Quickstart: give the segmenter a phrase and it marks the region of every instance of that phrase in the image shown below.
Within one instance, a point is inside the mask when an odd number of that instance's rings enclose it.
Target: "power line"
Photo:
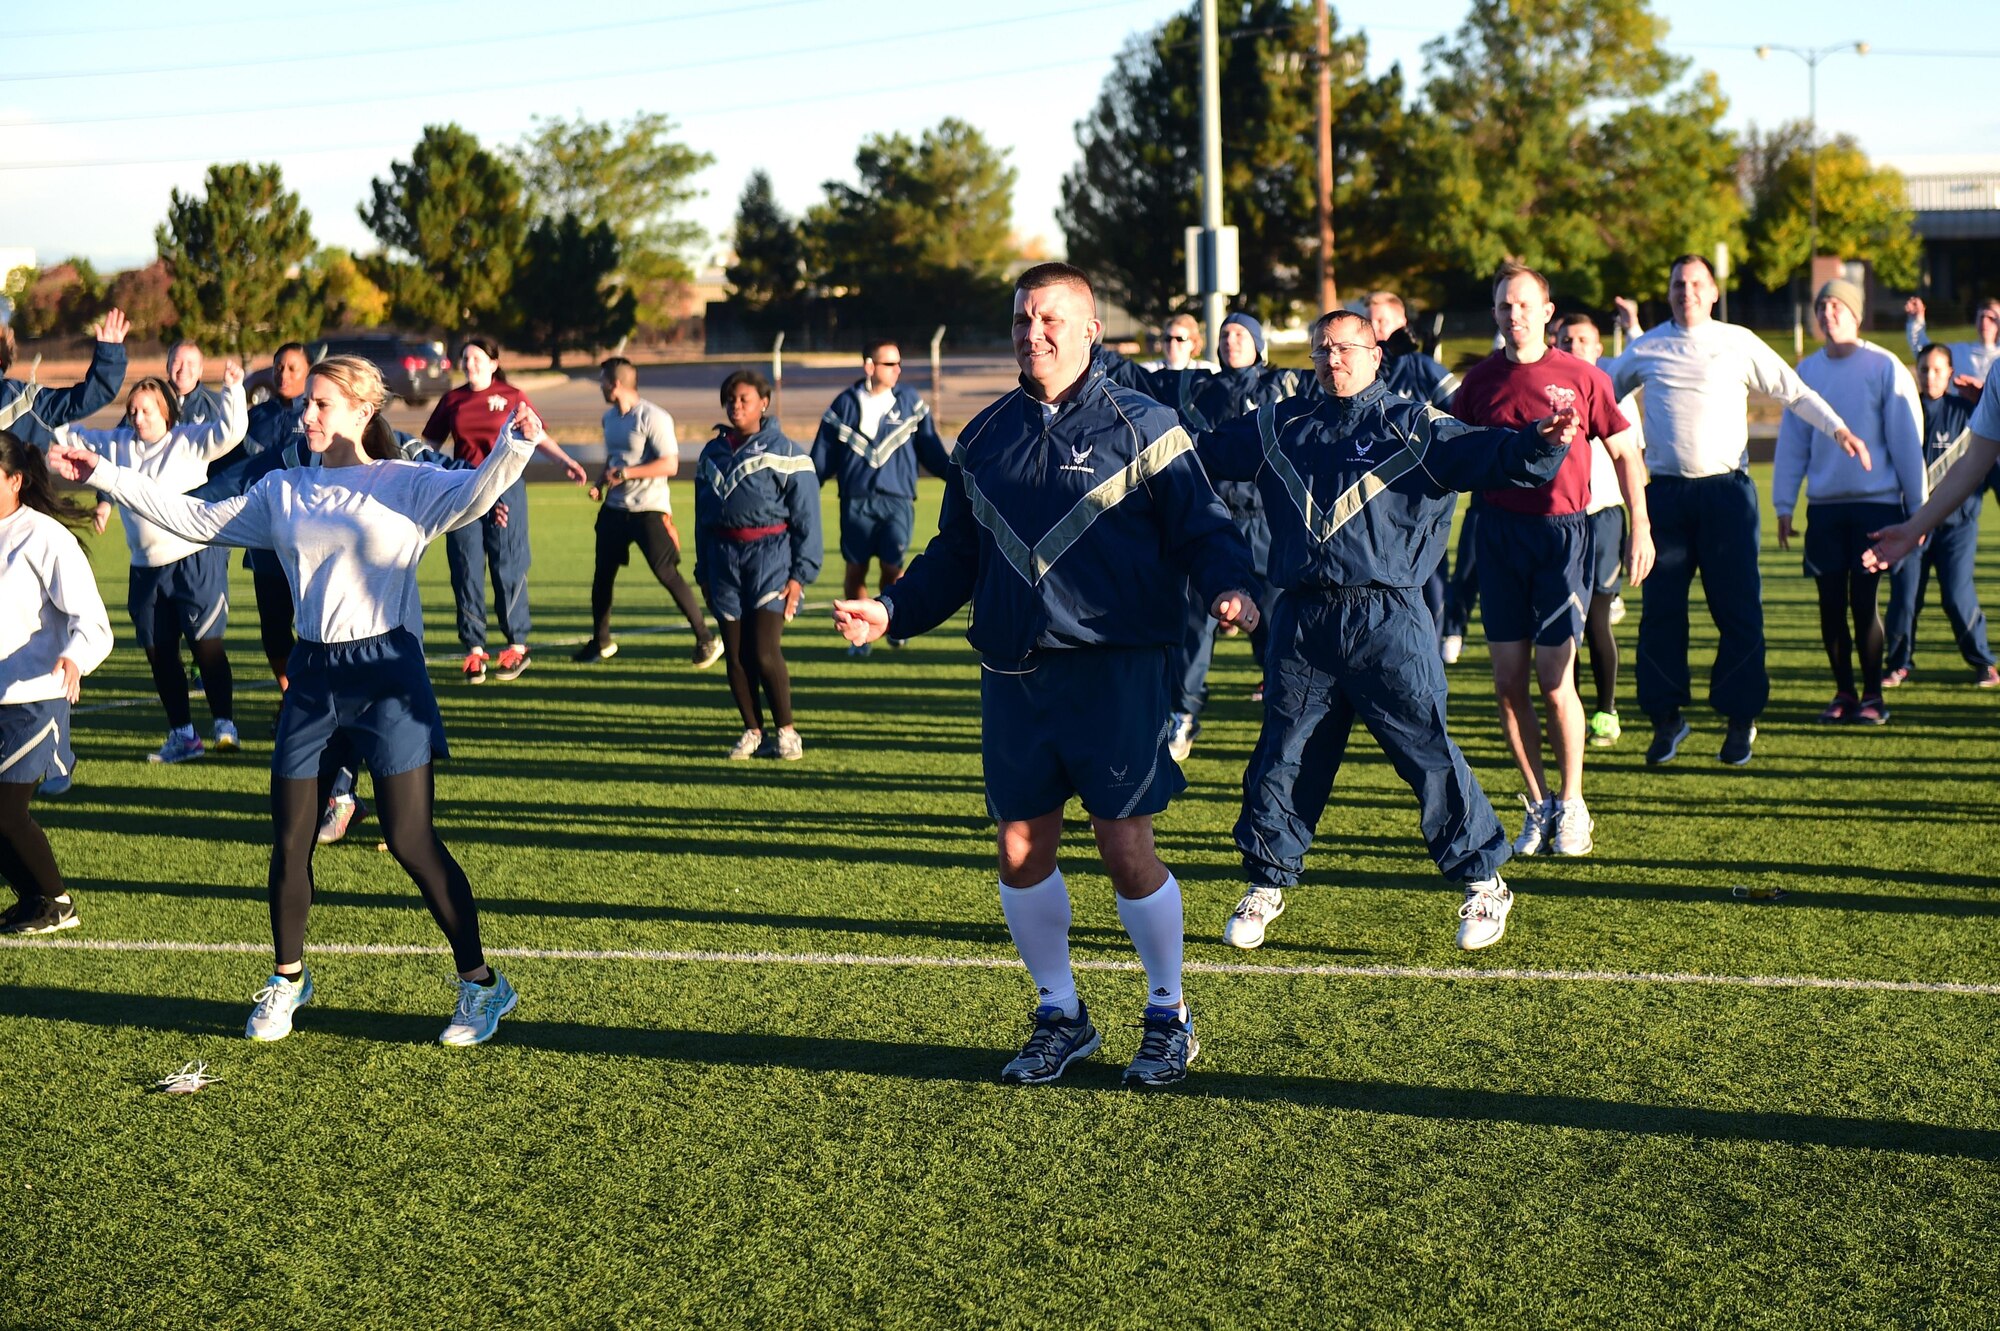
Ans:
[[[10,29],[5,33],[8,41],[79,36],[105,37],[109,36],[122,37],[134,33],[164,31],[187,31],[218,27],[244,29],[249,26],[240,15],[208,19],[185,17],[160,22],[121,24],[112,27],[102,24],[85,27],[26,30]],[[394,2],[369,5],[343,5],[339,14],[344,18],[391,10],[407,12],[409,8],[408,0],[394,0]]]

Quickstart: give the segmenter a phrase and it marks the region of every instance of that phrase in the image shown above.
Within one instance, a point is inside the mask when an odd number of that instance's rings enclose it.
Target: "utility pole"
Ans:
[[[1201,292],[1206,347],[1219,348],[1220,327],[1225,315],[1225,296],[1215,278],[1213,258],[1214,238],[1222,226],[1222,153],[1220,115],[1218,9],[1217,0],[1201,0],[1202,123],[1203,177],[1203,246],[1211,261],[1204,265]]]
[[[1809,241],[1806,259],[1806,298],[1811,299],[1811,278],[1818,251],[1817,142],[1817,98],[1816,89],[1817,67],[1827,56],[1850,52],[1862,56],[1869,54],[1870,46],[1866,41],[1853,41],[1820,48],[1802,48],[1770,44],[1761,45],[1754,49],[1761,60],[1768,60],[1773,51],[1789,53],[1805,61],[1809,71]],[[1802,302],[1794,300],[1794,332],[1795,352],[1802,356],[1804,342]]]
[[[1317,98],[1317,204],[1319,239],[1317,268],[1320,313],[1337,309],[1338,299],[1334,266],[1335,236],[1332,217],[1333,163],[1330,24],[1328,0],[1316,0]]]

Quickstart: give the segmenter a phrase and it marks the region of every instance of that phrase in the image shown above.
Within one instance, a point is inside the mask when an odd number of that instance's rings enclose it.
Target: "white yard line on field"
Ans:
[[[1830,990],[2000,996],[2000,984],[1826,977],[1552,969],[1234,963],[1196,962],[1184,966],[1190,974],[1265,977],[1472,982],[1559,982]],[[900,956],[852,953],[683,950],[603,950],[548,948],[488,948],[489,957],[531,960],[696,965],[859,967],[930,969],[1018,969],[1022,963],[1006,956]],[[194,942],[99,939],[32,938],[0,940],[0,956],[8,949],[38,949],[125,953],[268,954],[265,942]],[[313,944],[314,954],[352,956],[442,956],[446,950],[438,946],[394,944]],[[1118,960],[1080,960],[1074,963],[1081,971],[1140,972],[1139,962]]]

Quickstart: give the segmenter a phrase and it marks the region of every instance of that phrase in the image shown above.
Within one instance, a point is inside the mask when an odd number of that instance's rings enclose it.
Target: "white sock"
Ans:
[[[1026,888],[1016,888],[1000,883],[1001,906],[1011,937],[1038,990],[1038,1005],[1059,1007],[1067,1018],[1075,1018],[1081,1009],[1071,968],[1068,935],[1072,917],[1070,899],[1060,869],[1042,882]]]
[[[1118,896],[1117,907],[1121,922],[1134,944],[1148,977],[1148,1006],[1179,1009],[1183,1006],[1182,977],[1184,930],[1182,899],[1178,881],[1170,872],[1164,884],[1148,897],[1136,900]]]

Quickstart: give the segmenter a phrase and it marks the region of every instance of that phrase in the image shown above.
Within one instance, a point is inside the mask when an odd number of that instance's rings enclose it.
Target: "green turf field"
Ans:
[[[956,630],[854,663],[816,608],[789,635],[805,761],[724,764],[738,727],[719,671],[692,672],[662,592],[629,568],[621,585],[622,653],[593,668],[566,659],[585,627],[590,514],[573,489],[534,491],[536,666],[516,684],[456,684],[442,551],[427,558],[427,616],[455,758],[441,768],[441,830],[476,882],[489,949],[651,952],[624,960],[496,956],[524,997],[492,1045],[467,1051],[433,1045],[452,1003],[450,958],[370,823],[318,857],[313,945],[385,945],[380,953],[310,952],[319,992],[285,1043],[250,1045],[241,1026],[268,966],[266,760],[275,693],[244,686],[238,709],[249,751],[163,770],[143,761],[164,728],[123,614],[124,552],[115,532],[94,549],[121,646],[86,686],[86,705],[142,700],[79,718],[75,790],[39,806],[84,915],[63,946],[0,946],[0,1112],[12,1165],[0,1174],[0,1324],[9,1327],[1992,1327],[2000,1317],[2000,877],[2000,697],[1970,690],[1935,609],[1889,728],[1821,730],[1811,722],[1830,692],[1799,556],[1765,545],[1775,695],[1750,769],[1715,764],[1721,725],[1704,713],[1680,763],[1648,773],[1627,673],[1625,742],[1589,760],[1597,854],[1509,866],[1519,901],[1502,945],[1472,956],[1453,947],[1456,902],[1420,851],[1414,806],[1369,740],[1357,739],[1305,886],[1261,952],[1234,953],[1218,937],[1239,890],[1228,834],[1256,721],[1246,643],[1224,641],[1188,793],[1160,822],[1163,854],[1185,881],[1190,947],[1190,989],[1204,1051],[1182,1091],[1144,1096],[1118,1088],[1144,992],[1080,821],[1074,822],[1075,949],[1106,1048],[1055,1088],[998,1086],[1033,999],[1001,925],[979,775],[976,666]],[[1509,821],[1517,782],[1499,739],[1481,649],[1452,669],[1458,738]],[[230,647],[242,685],[264,682],[248,585],[239,569]],[[223,1081],[192,1097],[148,1094],[147,1084],[198,1058]],[[1672,982],[1649,974],[1917,983],[1917,987]],[[79,949],[131,940],[246,945],[243,953]],[[1774,905],[1733,900],[1735,886],[1786,888]],[[1980,581],[2000,598],[1993,538]]]

